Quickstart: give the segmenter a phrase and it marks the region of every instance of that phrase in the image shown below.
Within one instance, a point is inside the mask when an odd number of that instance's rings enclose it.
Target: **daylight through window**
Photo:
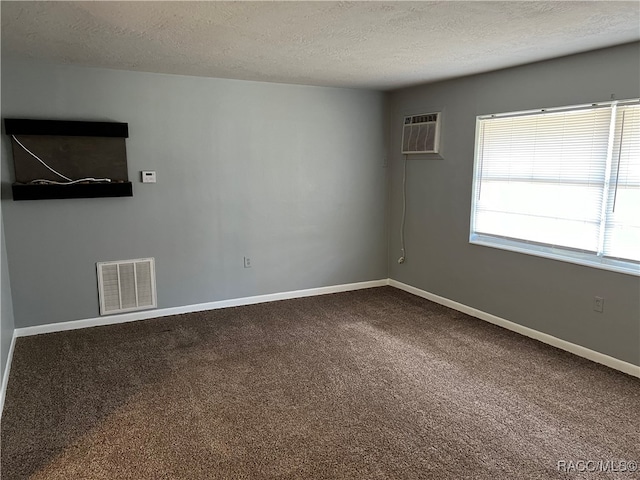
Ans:
[[[585,106],[485,116],[477,118],[476,150],[470,242],[513,250],[640,275],[640,104],[637,100]]]

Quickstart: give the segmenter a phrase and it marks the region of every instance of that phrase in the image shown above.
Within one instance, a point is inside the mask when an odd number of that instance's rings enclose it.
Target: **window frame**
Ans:
[[[486,119],[536,115],[537,114],[598,108],[610,108],[614,105],[625,105],[639,103],[640,99],[617,100],[589,104],[537,109],[496,114],[486,114],[476,116],[476,123],[474,145],[474,160],[473,164],[469,243],[475,245],[483,246],[541,257],[559,261],[632,275],[640,277],[640,262],[618,259],[568,247],[562,247],[525,240],[515,239],[475,232],[475,226],[478,191],[481,181],[479,156],[480,158],[481,122]]]

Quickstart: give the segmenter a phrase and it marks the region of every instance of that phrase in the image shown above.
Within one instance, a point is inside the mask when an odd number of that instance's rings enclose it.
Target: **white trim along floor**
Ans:
[[[379,280],[323,287],[224,300],[185,306],[151,310],[50,324],[15,329],[5,370],[0,388],[0,419],[3,408],[16,338],[34,335],[129,322],[172,315],[237,306],[343,292],[388,285],[405,291],[480,319],[561,349],[636,377],[640,378],[640,366],[635,365],[567,341],[552,336],[454,301],[392,279]]]

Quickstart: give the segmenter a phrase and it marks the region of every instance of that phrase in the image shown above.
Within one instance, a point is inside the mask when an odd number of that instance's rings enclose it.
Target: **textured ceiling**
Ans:
[[[2,2],[2,55],[24,57],[72,64],[154,72],[304,84],[382,89],[388,89],[482,72],[634,41],[640,39],[640,2],[569,2],[558,1],[538,2],[207,2]]]

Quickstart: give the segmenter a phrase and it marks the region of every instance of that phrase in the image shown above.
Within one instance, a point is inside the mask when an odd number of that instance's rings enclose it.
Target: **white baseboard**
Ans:
[[[217,301],[199,304],[137,312],[29,327],[18,328],[14,331],[0,390],[0,419],[2,414],[16,339],[20,337],[135,321],[173,315],[274,301],[343,292],[389,285],[507,329],[604,365],[636,377],[640,378],[640,367],[535,330],[454,301],[391,279],[379,280],[323,287]]]
[[[1,420],[6,395],[9,377],[13,355],[17,336],[14,331],[8,354],[7,360],[2,378],[2,383],[0,387],[0,418]]]
[[[635,365],[521,325],[491,314],[392,279],[379,280],[338,285],[224,300],[184,306],[143,311],[28,327],[15,329],[0,394],[0,403],[4,400],[4,392],[16,337],[27,336],[135,321],[187,313],[290,299],[364,289],[389,285],[464,313],[561,349],[636,377],[640,378],[640,366]]]
[[[191,305],[161,309],[157,309],[107,316],[19,328],[15,330],[15,337],[21,337],[49,333],[100,326],[110,325],[173,315],[262,303],[290,299],[351,291],[388,285],[388,279],[322,287],[255,296],[238,298]]]
[[[474,308],[400,282],[389,278],[389,285],[477,318],[526,336],[592,361],[599,363],[633,376],[640,378],[640,366],[635,365],[587,348],[515,323]]]

